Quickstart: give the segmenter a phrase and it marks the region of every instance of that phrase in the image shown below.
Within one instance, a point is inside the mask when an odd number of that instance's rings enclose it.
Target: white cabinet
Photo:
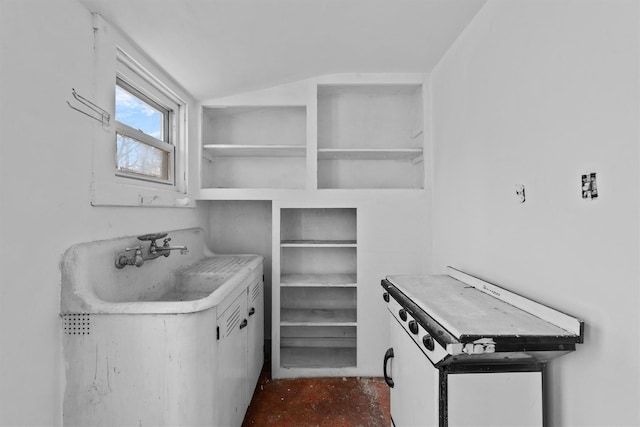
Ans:
[[[218,358],[216,383],[218,399],[215,403],[216,407],[216,425],[223,426],[240,426],[250,402],[261,371],[264,359],[263,352],[264,329],[263,292],[262,269],[257,275],[238,291],[226,298],[221,304],[219,313],[217,317],[217,328]]]
[[[507,427],[511,426],[530,427],[539,427],[543,426],[542,377],[542,372],[504,372],[500,373],[448,374],[448,427],[463,427],[467,426],[484,427]]]
[[[247,388],[248,374],[248,345],[247,334],[248,316],[246,292],[241,292],[217,319],[219,335],[218,344],[218,370],[217,383],[219,400],[217,405],[218,425],[223,426],[241,426],[248,404]]]
[[[247,288],[248,314],[248,370],[247,395],[250,402],[252,396],[260,376],[264,361],[264,285],[263,280],[259,279]]]
[[[400,427],[425,426],[439,426],[439,393],[438,389],[439,379],[439,371],[429,361],[393,316],[389,316],[391,324],[390,329],[391,346],[387,353],[385,364],[386,374],[393,382],[393,386],[390,390],[390,403],[392,410],[392,418],[395,426]]]
[[[182,271],[183,276],[176,276],[186,283],[192,280],[205,286],[209,280],[223,284],[215,291],[225,296],[213,306],[209,301],[216,295],[208,296],[209,300],[169,301],[148,301],[140,303],[157,310],[169,306],[179,308],[173,313],[64,313],[62,320],[62,344],[65,350],[66,384],[63,406],[65,425],[92,426],[148,425],[157,426],[214,426],[229,427],[240,426],[258,380],[263,363],[264,296],[262,258],[255,256],[208,257]]]

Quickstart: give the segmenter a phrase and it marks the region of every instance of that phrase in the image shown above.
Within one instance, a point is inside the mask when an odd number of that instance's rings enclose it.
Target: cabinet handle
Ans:
[[[389,348],[386,352],[384,357],[383,366],[383,371],[384,379],[386,383],[390,388],[394,388],[394,382],[392,378],[388,375],[387,370],[387,365],[389,360],[394,357],[394,353],[393,348]]]
[[[254,307],[251,307],[248,314],[249,314],[250,317],[252,315],[255,314],[255,310],[256,311]]]
[[[240,325],[239,328],[239,329],[243,329],[244,328],[248,325],[248,323],[247,319],[243,319],[243,320]]]

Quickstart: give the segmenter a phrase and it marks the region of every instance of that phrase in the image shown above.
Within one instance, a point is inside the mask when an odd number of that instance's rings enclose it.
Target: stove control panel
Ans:
[[[404,308],[391,296],[386,291],[383,297],[386,302],[388,297],[387,307],[389,311],[402,327],[434,365],[445,359],[450,355],[445,348],[441,346],[423,326],[414,319],[408,311]]]

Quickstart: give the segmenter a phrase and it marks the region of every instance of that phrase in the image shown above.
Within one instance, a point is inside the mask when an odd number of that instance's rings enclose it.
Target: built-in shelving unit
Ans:
[[[356,208],[285,208],[280,211],[280,244],[279,317],[280,339],[277,348],[281,368],[298,369],[336,369],[357,366],[357,243]]]
[[[234,243],[233,233],[241,235],[242,251],[265,255],[267,306],[266,338],[271,349],[272,373],[274,378],[313,376],[364,376],[379,375],[380,354],[389,346],[378,338],[389,322],[376,315],[378,295],[371,285],[393,271],[420,271],[430,234],[426,228],[430,200],[426,195],[430,140],[429,88],[426,75],[421,73],[349,73],[318,76],[269,88],[202,101],[202,137],[199,146],[190,146],[190,153],[199,152],[200,184],[197,199],[210,208],[212,227],[220,227],[217,234]],[[241,207],[237,201],[252,201]],[[224,250],[240,246],[227,244]],[[261,238],[251,239],[252,232]]]
[[[203,189],[213,188],[250,189],[299,189],[305,187],[306,169],[306,106],[229,106],[227,107],[203,107],[203,137],[201,183]]]
[[[319,189],[340,188],[422,188],[424,175],[423,156],[423,105],[422,84],[387,84],[359,85],[319,85],[317,94],[318,162],[317,180]]]
[[[263,200],[296,197],[304,190],[310,192],[318,190],[419,190],[425,187],[425,113],[424,76],[404,74],[325,76],[308,80],[293,86],[273,88],[271,98],[264,92],[212,101],[203,108],[200,199],[250,199]],[[259,105],[242,104],[254,101]]]

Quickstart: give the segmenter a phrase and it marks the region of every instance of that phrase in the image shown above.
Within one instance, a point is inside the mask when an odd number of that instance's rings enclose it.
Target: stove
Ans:
[[[576,344],[583,343],[584,323],[578,319],[451,267],[447,275],[429,276],[401,275],[388,276],[380,283],[384,289],[383,297],[391,317],[392,346],[384,356],[383,373],[387,382],[392,389],[391,410],[395,426],[412,425],[510,425],[541,425],[543,417],[542,378],[547,363],[551,360],[576,350]],[[421,403],[419,412],[413,415],[409,414],[405,399],[415,399],[416,393],[427,396]],[[459,407],[452,397],[465,401],[469,400],[475,408],[471,415],[451,411],[453,407]],[[490,417],[483,422],[477,414],[481,408]],[[419,374],[415,375],[420,358],[425,365]],[[479,400],[479,395],[492,396],[486,402]],[[528,416],[523,415],[533,407],[538,408]],[[495,398],[501,394],[508,405]],[[529,396],[518,403],[517,396]],[[472,374],[493,374],[478,377]],[[465,390],[472,394],[464,398]],[[405,384],[398,384],[400,376]]]

